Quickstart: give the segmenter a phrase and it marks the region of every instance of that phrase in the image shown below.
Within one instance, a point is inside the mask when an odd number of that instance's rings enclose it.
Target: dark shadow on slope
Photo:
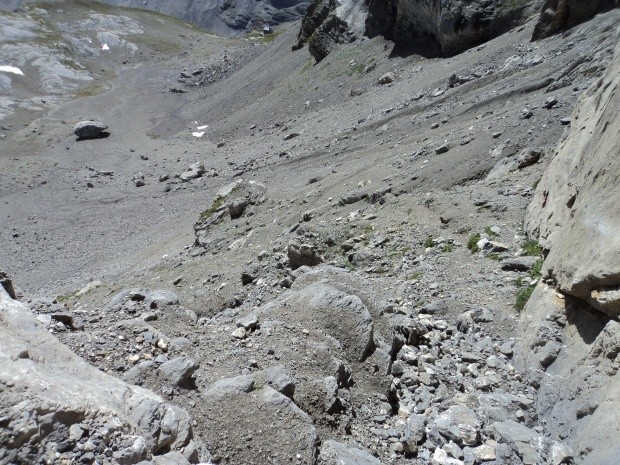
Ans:
[[[76,142],[84,141],[86,140],[103,139],[107,139],[112,134],[109,132],[105,131],[96,136],[88,137],[80,137],[76,138]]]
[[[566,294],[565,301],[565,311],[567,316],[568,324],[574,325],[583,341],[589,345],[594,343],[611,318],[601,312],[593,309],[581,300]]]

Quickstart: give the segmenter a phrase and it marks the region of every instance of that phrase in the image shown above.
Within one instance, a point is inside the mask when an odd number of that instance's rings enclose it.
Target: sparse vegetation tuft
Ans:
[[[524,288],[517,294],[515,305],[515,309],[520,313],[524,309],[532,294],[534,290],[535,286],[531,285]]]
[[[423,245],[425,248],[429,248],[434,246],[434,241],[432,236],[428,236],[423,243]]]
[[[542,255],[542,249],[536,240],[527,240],[522,246],[528,256],[538,256]]]
[[[467,248],[473,253],[477,252],[480,250],[479,249],[478,245],[477,245],[481,238],[481,235],[478,233],[471,235],[468,241]]]

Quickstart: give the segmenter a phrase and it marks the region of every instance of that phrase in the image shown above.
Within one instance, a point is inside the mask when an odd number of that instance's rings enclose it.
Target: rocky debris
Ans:
[[[108,127],[106,124],[100,121],[92,120],[85,120],[87,121],[82,121],[76,124],[73,129],[74,134],[76,135],[78,139],[91,139],[101,137],[103,133]]]
[[[328,465],[380,465],[380,461],[368,452],[360,448],[330,440],[329,440],[322,443],[319,459],[321,464]]]
[[[294,399],[295,389],[295,383],[288,370],[283,366],[275,366],[269,368],[262,372],[257,373],[257,378],[259,382],[263,382],[281,394],[291,399]]]
[[[614,0],[594,0],[586,2],[575,0],[546,0],[543,6],[533,34],[533,40],[538,40],[574,26],[593,17],[596,14],[618,7],[618,3]]]
[[[183,456],[187,460],[197,460],[190,419],[186,411],[165,403],[160,397],[149,391],[129,385],[94,368],[64,346],[41,325],[37,323],[31,312],[22,304],[11,299],[4,291],[0,291],[0,306],[3,316],[2,335],[3,343],[0,352],[0,380],[5,387],[0,398],[3,405],[11,405],[3,417],[3,427],[0,436],[3,446],[0,457],[3,462],[39,462],[52,453],[57,459],[87,462],[112,458],[119,463],[134,463],[171,451],[193,451],[192,456]]]
[[[502,261],[501,265],[501,269],[505,271],[530,271],[539,259],[540,258],[533,256],[524,256],[520,257],[510,258]]]
[[[479,440],[479,436],[480,423],[475,412],[471,409],[462,405],[454,405],[445,412],[436,417],[433,424],[441,435],[451,440],[460,445],[473,446],[478,445]]]
[[[494,462],[521,465],[528,451],[493,427],[512,420],[545,439],[538,451],[541,463],[557,463],[588,455],[587,447],[576,453],[552,440],[565,437],[572,445],[591,440],[580,431],[592,418],[610,426],[607,440],[614,445],[614,397],[580,392],[602,384],[615,369],[617,323],[557,295],[533,319],[545,325],[523,335],[515,334],[514,294],[531,290],[535,277],[498,271],[525,248],[520,216],[544,164],[510,172],[495,180],[484,177],[498,159],[561,135],[560,120],[582,84],[600,73],[616,16],[611,15],[594,34],[589,23],[562,40],[555,38],[535,46],[526,43],[527,29],[509,33],[523,43],[493,42],[487,54],[475,49],[456,60],[422,60],[402,57],[379,38],[339,49],[339,55],[359,54],[351,62],[328,59],[318,66],[304,66],[305,57],[288,52],[291,31],[270,46],[247,45],[260,57],[221,88],[202,89],[206,99],[177,110],[190,121],[202,106],[212,124],[213,140],[173,139],[146,141],[167,148],[135,162],[168,171],[175,161],[181,168],[196,159],[194,148],[220,140],[229,141],[212,159],[224,177],[235,179],[242,170],[255,179],[278,180],[267,200],[254,204],[237,182],[226,187],[203,214],[201,247],[181,247],[131,276],[124,273],[86,295],[69,294],[33,306],[44,327],[98,369],[145,387],[191,412],[194,431],[216,454],[213,463],[317,463],[319,457],[398,464]],[[213,187],[210,182],[179,183],[172,194],[143,200],[173,213],[177,219]],[[140,442],[125,438],[119,460],[178,464],[193,456],[192,445],[154,457],[145,456]],[[175,295],[156,305],[149,290],[136,288],[118,294],[108,306],[105,301],[127,283],[173,282],[186,310]],[[83,461],[100,460],[99,442],[85,439],[94,428],[84,419],[67,436],[83,445]],[[307,245],[324,263],[291,270],[288,244]],[[209,65],[190,64],[181,77],[188,86],[209,75]],[[308,97],[280,93],[282,75],[294,86],[298,70]],[[548,94],[550,69],[578,80]],[[571,372],[562,363],[578,351],[588,369]],[[434,156],[433,148],[442,140],[459,141],[448,156]],[[264,70],[281,72],[268,82],[279,92],[263,95],[261,80]],[[400,78],[391,85],[376,87],[376,78],[391,68]],[[581,342],[577,351],[564,350],[563,330]],[[18,220],[15,241],[8,237],[8,248],[26,247]],[[464,244],[479,236],[483,253],[473,255]],[[555,95],[562,108],[540,109],[547,95]],[[354,86],[364,89],[364,98],[346,99],[346,90]],[[532,358],[517,369],[522,340]],[[304,134],[281,147],[283,137],[294,128]],[[67,445],[62,441],[48,448],[50,460]],[[530,120],[519,120],[523,106],[534,108]],[[208,104],[222,110],[220,122],[210,116]],[[135,208],[132,223],[152,219]],[[589,61],[569,63],[564,56],[586,55]],[[366,77],[367,52],[377,69]],[[228,85],[234,89],[234,109],[227,104]],[[265,393],[285,407],[268,408]],[[597,58],[588,44],[597,41],[603,58]],[[582,67],[574,75],[563,65]],[[535,73],[520,72],[530,66],[538,66]],[[202,365],[190,375],[196,360]],[[560,384],[567,390],[552,392]]]
[[[450,150],[450,146],[448,142],[447,141],[435,148],[435,153],[439,155],[439,154],[443,154],[449,151]]]
[[[301,244],[291,243],[287,248],[287,253],[290,267],[294,270],[303,266],[316,266],[323,263],[323,259],[319,254],[315,247],[309,244]]]
[[[119,6],[150,10],[186,21],[205,29],[224,36],[241,36],[264,24],[277,25],[297,20],[302,17],[310,2],[309,0],[288,0],[284,2],[264,2],[257,0],[244,0],[231,3],[223,3],[215,5],[209,3],[196,5],[191,0],[180,0],[175,2],[151,3],[138,0],[105,0],[103,3],[113,6]]]
[[[202,177],[206,172],[205,168],[204,163],[200,162],[195,162],[190,165],[186,171],[179,176],[179,179],[183,182],[185,182]]]
[[[135,187],[142,187],[146,185],[144,173],[140,172],[136,172],[132,177],[132,182],[134,183]]]

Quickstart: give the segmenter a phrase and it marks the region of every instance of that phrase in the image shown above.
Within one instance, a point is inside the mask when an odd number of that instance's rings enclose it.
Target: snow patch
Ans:
[[[110,50],[110,47],[108,46],[109,45],[104,43],[101,48],[101,49],[105,51]]]
[[[198,125],[197,130],[203,130],[209,127],[208,125],[204,125],[203,126],[199,126]]]
[[[205,134],[204,130],[203,132],[194,132],[191,134],[195,137],[200,138]]]
[[[24,76],[24,73],[18,68],[13,66],[7,65],[0,65],[0,72],[6,72],[10,73]]]

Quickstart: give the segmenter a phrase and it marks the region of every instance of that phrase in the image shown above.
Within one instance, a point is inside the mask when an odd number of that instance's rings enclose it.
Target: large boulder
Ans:
[[[538,239],[549,253],[542,272],[553,277],[561,291],[584,300],[594,307],[615,318],[620,316],[620,211],[620,192],[617,187],[620,176],[620,113],[620,45],[618,45],[612,62],[607,73],[582,96],[573,113],[573,128],[569,137],[561,144],[538,186],[533,199],[527,210],[526,227],[529,233]]]
[[[196,449],[193,443],[189,414],[184,410],[166,403],[162,398],[152,392],[126,383],[94,368],[63,345],[37,320],[26,306],[13,299],[0,287],[0,387],[0,403],[3,412],[0,433],[0,463],[37,463],[46,461],[53,450],[60,454],[59,461],[88,460],[110,463],[103,451],[108,449],[116,463],[131,464],[173,451],[191,453],[186,459],[196,460]],[[106,444],[104,448],[94,450],[85,446],[86,442]]]
[[[202,401],[206,412],[203,420],[208,426],[204,433],[207,440],[214,445],[214,452],[221,456],[234,453],[234,463],[287,463],[291,462],[309,465],[313,464],[316,452],[317,434],[310,417],[298,407],[287,397],[266,385],[258,386],[251,374],[217,381],[205,390]],[[255,434],[260,430],[260,447],[238,447],[247,440],[246,435]]]
[[[380,465],[380,461],[369,452],[358,447],[341,443],[331,440],[327,440],[322,444],[320,456],[321,463],[325,465]]]
[[[541,12],[533,34],[533,40],[537,40],[551,35],[562,30],[572,27],[588,19],[601,12],[607,11],[620,6],[619,0],[546,0]]]
[[[85,139],[96,138],[101,137],[103,133],[108,127],[105,123],[95,120],[86,120],[77,123],[73,129],[74,134],[80,139]]]

